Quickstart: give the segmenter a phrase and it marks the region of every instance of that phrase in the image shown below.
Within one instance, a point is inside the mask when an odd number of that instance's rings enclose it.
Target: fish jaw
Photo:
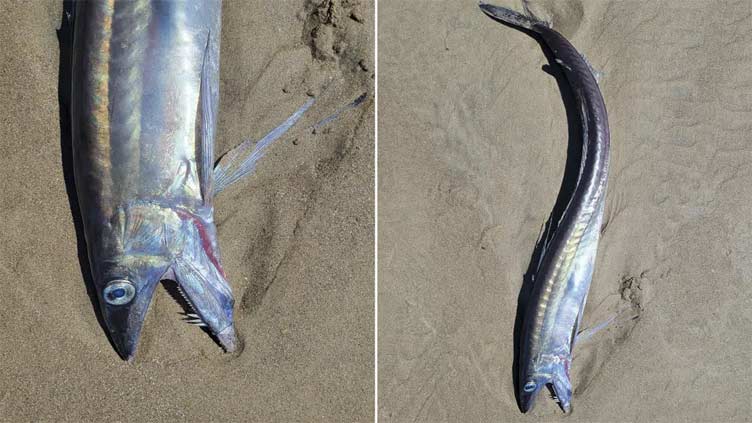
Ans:
[[[238,343],[233,321],[234,299],[220,262],[211,209],[190,209],[141,201],[137,201],[119,209],[111,219],[108,232],[102,234],[94,249],[97,253],[92,256],[92,267],[104,322],[116,351],[125,360],[132,361],[135,355],[143,324],[156,287],[162,279],[174,280],[198,321],[193,322],[206,327],[227,353],[235,351]]]
[[[97,290],[104,322],[109,334],[110,339],[119,356],[124,360],[132,362],[135,356],[144,321],[156,287],[169,264],[158,258],[151,257],[141,261],[139,265],[132,264],[127,268],[121,265],[113,266],[114,271],[107,272],[111,275],[103,279],[104,283],[99,285]],[[125,286],[131,286],[132,293],[123,294],[122,301],[129,300],[123,296],[132,296],[129,301],[121,303],[115,296]]]
[[[234,298],[220,261],[216,230],[212,217],[211,208],[195,213],[180,210],[176,212],[182,221],[185,235],[180,253],[176,255],[171,269],[180,291],[188,303],[226,352],[234,352],[237,347],[237,339],[233,321]]]
[[[534,407],[536,397],[540,391],[545,387],[549,387],[562,410],[567,414],[571,409],[571,401],[572,391],[569,373],[571,358],[568,354],[540,354],[528,369],[524,370],[519,379],[519,405],[522,412],[526,413]]]
[[[540,379],[536,380],[530,379],[525,379],[520,382],[519,395],[519,407],[524,414],[533,409],[538,394],[542,387],[546,385],[546,381]]]
[[[151,294],[142,292],[141,294],[145,300],[131,306],[112,307],[108,305],[103,306],[104,313],[103,314],[105,323],[109,332],[110,338],[119,356],[124,360],[132,362],[135,356],[145,317],[151,298]]]
[[[234,325],[231,325],[226,328],[217,334],[216,337],[220,344],[225,350],[226,352],[231,353],[236,351],[238,344],[238,340]]]
[[[172,268],[177,283],[181,293],[200,320],[209,330],[226,352],[234,352],[237,347],[237,338],[234,326],[233,312],[234,300],[229,286],[223,274],[210,264],[207,256],[203,251],[197,250],[200,255],[191,257],[182,256],[176,259]]]
[[[568,375],[564,375],[561,377],[555,377],[553,380],[552,388],[560,407],[564,413],[569,413],[571,410],[571,402],[572,392],[571,383]]]

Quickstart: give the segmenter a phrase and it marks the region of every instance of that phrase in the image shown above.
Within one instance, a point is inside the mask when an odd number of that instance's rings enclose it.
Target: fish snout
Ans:
[[[238,345],[238,340],[234,325],[231,325],[220,332],[216,336],[220,344],[226,352],[231,353],[236,352]]]
[[[124,288],[116,288],[115,292],[103,292],[101,301],[103,317],[109,334],[110,339],[118,354],[122,359],[132,362],[135,356],[147,309],[148,309],[153,291],[153,286],[144,286],[141,291],[135,294],[130,302],[123,304],[118,304],[120,297],[132,295],[128,293],[124,294],[116,291]]]
[[[534,378],[529,378],[527,379],[521,379],[521,385],[519,391],[519,404],[520,410],[524,413],[526,413],[534,407],[535,400],[541,388],[547,381]]]
[[[127,332],[110,332],[110,338],[119,356],[124,360],[130,363],[133,363],[138,342],[138,336],[134,337]]]

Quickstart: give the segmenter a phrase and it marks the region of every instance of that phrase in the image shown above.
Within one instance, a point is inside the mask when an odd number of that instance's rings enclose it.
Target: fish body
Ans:
[[[133,359],[145,315],[155,288],[161,279],[174,279],[195,312],[198,321],[210,331],[227,351],[234,351],[237,342],[233,321],[233,297],[221,264],[213,213],[213,135],[217,112],[221,2],[217,0],[192,2],[111,1],[80,1],[75,12],[71,113],[75,183],[82,217],[92,275],[106,326],[113,344],[124,359]]]
[[[606,108],[593,71],[583,56],[560,34],[530,13],[526,16],[511,10],[481,3],[481,9],[494,19],[536,33],[550,49],[564,73],[574,95],[582,128],[582,159],[576,187],[551,239],[547,242],[541,261],[535,274],[530,302],[526,306],[522,324],[519,367],[519,402],[523,412],[530,410],[539,391],[546,385],[551,387],[564,412],[570,411],[572,391],[569,372],[576,335],[580,325],[593,272],[605,201],[609,160],[610,138]]]

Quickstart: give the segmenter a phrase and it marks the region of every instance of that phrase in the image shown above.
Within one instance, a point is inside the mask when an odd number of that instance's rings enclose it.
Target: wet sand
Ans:
[[[67,170],[62,166],[71,151],[61,141],[58,76],[60,53],[55,29],[61,26],[62,1],[6,2],[0,23],[3,45],[1,72],[0,125],[2,136],[0,273],[4,290],[0,298],[0,421],[373,421],[373,99],[315,135],[303,130],[272,147],[253,176],[218,196],[215,209],[223,260],[236,300],[237,329],[245,345],[241,354],[227,355],[198,328],[181,322],[180,307],[164,288],[156,290],[134,365],[120,361],[99,324],[84,283],[75,226],[66,189]],[[221,86],[217,155],[248,137],[258,138],[283,120],[305,101],[307,91],[321,96],[305,126],[366,91],[373,93],[373,2],[323,2],[319,12],[313,3],[301,0],[280,2],[226,2],[223,11]],[[331,88],[322,94],[317,89],[331,79]]]
[[[617,311],[637,319],[622,318],[575,349],[573,414],[565,417],[545,391],[539,396],[534,411],[525,416],[518,410],[513,389],[513,338],[518,294],[540,230],[556,202],[567,162],[568,138],[567,118],[557,80],[541,68],[549,64],[535,39],[485,17],[474,0],[452,2],[383,0],[379,4],[379,411],[381,421],[531,421],[608,422],[749,421],[752,409],[746,394],[752,357],[752,252],[749,212],[752,207],[752,96],[752,24],[750,2],[532,1],[533,9],[570,40],[604,75],[600,85],[609,111],[612,136],[612,158],[604,228],[583,326],[592,327]],[[521,2],[499,0],[498,4],[521,9]]]

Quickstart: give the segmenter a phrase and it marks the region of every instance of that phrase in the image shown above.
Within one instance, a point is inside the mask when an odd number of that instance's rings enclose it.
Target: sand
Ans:
[[[0,307],[0,421],[373,421],[373,99],[319,133],[301,132],[274,145],[253,176],[222,194],[216,201],[216,217],[224,265],[235,293],[237,328],[245,346],[241,354],[227,355],[199,329],[181,321],[181,308],[164,289],[158,289],[149,311],[135,364],[127,364],[117,357],[96,317],[84,283],[75,226],[66,186],[69,146],[62,145],[58,84],[60,53],[55,29],[60,27],[63,5],[61,1],[4,3],[0,27],[3,43],[0,68],[1,210],[0,276],[3,288]],[[260,137],[292,113],[312,91],[331,78],[333,82],[307,124],[366,91],[373,92],[373,3],[369,0],[324,2],[320,13],[307,1],[251,1],[224,4],[221,63],[221,99],[217,154],[250,137]]]
[[[541,227],[555,204],[567,161],[568,126],[557,80],[541,69],[547,62],[538,43],[525,34],[492,21],[480,12],[474,0],[450,2],[381,0],[379,4],[379,418],[383,421],[539,421],[598,422],[751,421],[752,407],[747,396],[752,356],[752,247],[749,212],[752,207],[752,146],[749,141],[752,128],[752,3],[691,1],[532,1],[534,11],[547,18],[605,74],[600,85],[608,107],[612,134],[612,158],[604,228],[583,326],[592,327],[619,309],[640,316],[635,320],[623,319],[576,348],[573,365],[574,395],[572,416],[565,416],[544,392],[532,413],[523,416],[517,408],[512,381],[513,333],[519,291]],[[499,4],[520,8],[520,2],[499,0]]]

